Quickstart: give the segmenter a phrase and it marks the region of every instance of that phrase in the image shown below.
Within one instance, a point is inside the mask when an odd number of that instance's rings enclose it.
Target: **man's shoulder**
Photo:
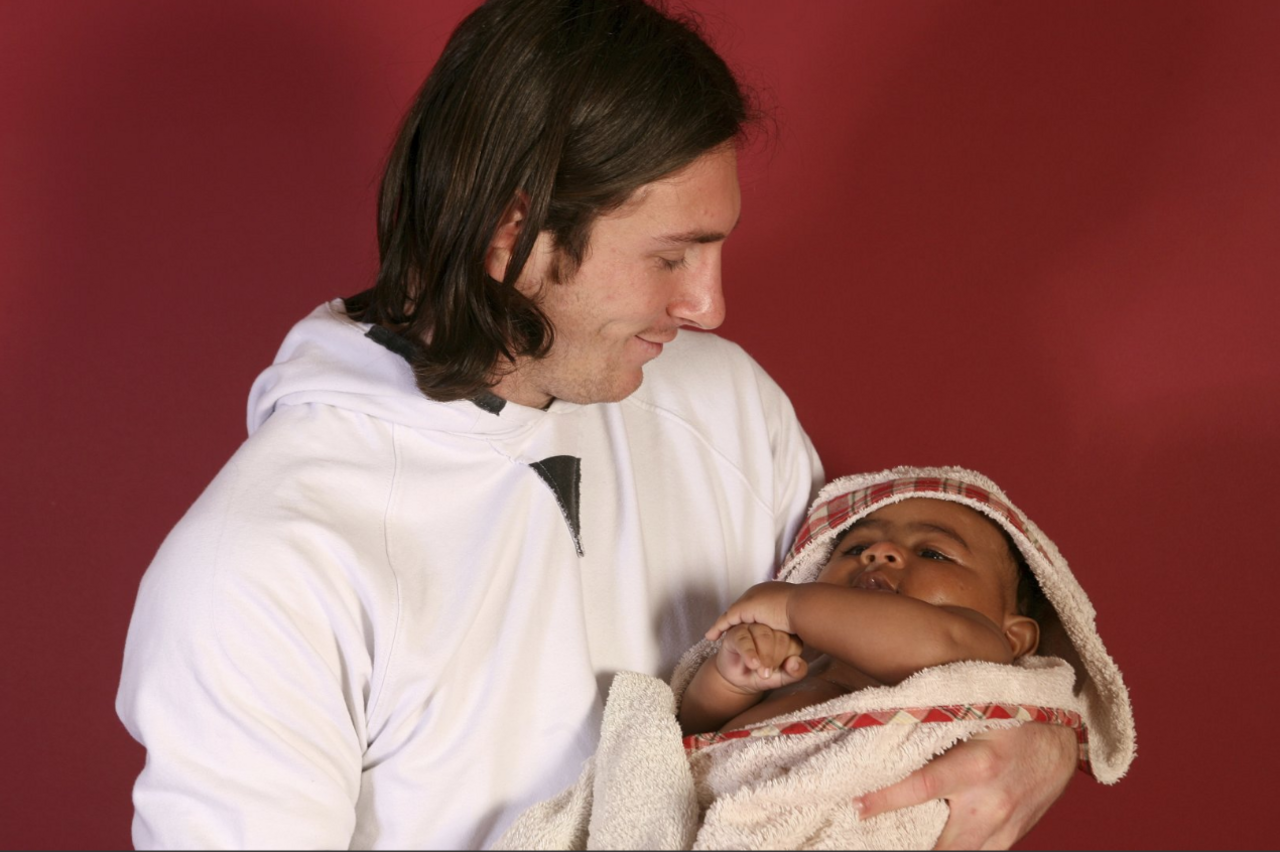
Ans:
[[[368,434],[378,423],[365,423],[363,433],[348,412],[298,407],[280,411],[238,449],[170,531],[147,572],[153,583],[169,589],[198,589],[212,601],[244,601],[266,588],[287,596],[295,594],[284,590],[327,585],[338,588],[381,580],[376,568],[381,564],[385,512],[393,480],[394,453],[390,446],[373,447]]]
[[[314,528],[308,535],[333,536],[378,521],[385,506],[395,460],[390,424],[330,406],[284,406],[243,442],[180,521],[178,530],[203,530],[196,537],[213,536],[224,541],[281,540],[280,530],[296,528],[299,523]]]

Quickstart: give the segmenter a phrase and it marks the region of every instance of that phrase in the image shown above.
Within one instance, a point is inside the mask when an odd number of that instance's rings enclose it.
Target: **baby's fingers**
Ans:
[[[795,655],[787,658],[779,669],[784,685],[801,680],[807,675],[808,664],[802,657]]]
[[[744,623],[736,611],[730,610],[719,616],[711,628],[704,634],[706,639],[711,641],[715,641],[725,634],[730,628],[739,624]]]
[[[731,649],[737,654],[740,664],[747,673],[754,672],[758,673],[769,671],[762,667],[768,665],[768,661],[762,658],[759,647],[754,638],[749,625],[736,625],[725,634],[723,645]]]
[[[786,659],[801,654],[804,648],[803,643],[793,634],[778,630],[771,630],[768,638],[771,643],[771,651],[772,659],[780,666]],[[757,636],[758,645],[762,637]]]
[[[741,626],[745,632],[749,633],[760,662],[760,676],[767,679],[778,669],[789,655],[788,648],[787,635],[774,630],[765,624],[755,623],[747,623]]]

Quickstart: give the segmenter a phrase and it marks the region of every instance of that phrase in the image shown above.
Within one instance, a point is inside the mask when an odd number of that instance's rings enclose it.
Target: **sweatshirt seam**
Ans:
[[[400,579],[392,558],[390,520],[399,478],[400,460],[398,426],[391,422],[391,440],[392,462],[391,479],[388,486],[387,497],[381,519],[385,566],[391,576],[394,592],[394,617],[385,666],[378,680],[366,712],[366,728],[373,728],[374,716],[382,701],[397,649],[402,615],[402,593]]]
[[[652,403],[637,399],[633,396],[623,400],[621,404],[634,406],[677,423],[732,472],[757,504],[772,516],[777,515],[771,501],[765,500],[747,475],[698,428],[681,416],[667,409]]]

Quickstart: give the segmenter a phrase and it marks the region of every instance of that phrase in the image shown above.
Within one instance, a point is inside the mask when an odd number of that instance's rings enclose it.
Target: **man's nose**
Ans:
[[[710,255],[705,262],[691,270],[682,280],[669,308],[669,314],[683,325],[709,330],[716,328],[724,322],[726,310],[722,287],[720,246],[707,246]]]
[[[906,553],[894,543],[886,541],[881,541],[873,544],[865,548],[860,555],[864,565],[875,564],[879,567],[890,567],[896,569],[904,568]]]

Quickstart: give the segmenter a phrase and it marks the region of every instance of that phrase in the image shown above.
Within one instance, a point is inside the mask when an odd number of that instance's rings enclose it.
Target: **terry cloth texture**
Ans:
[[[947,808],[942,800],[860,821],[850,806],[854,797],[898,781],[957,742],[982,731],[1013,726],[1040,719],[1079,725],[1079,703],[1072,691],[1074,672],[1063,660],[1036,657],[1020,668],[983,662],[961,662],[927,669],[895,686],[862,690],[753,726],[748,737],[682,737],[675,717],[676,697],[668,685],[657,678],[625,671],[616,677],[605,709],[600,746],[573,787],[525,812],[494,848],[506,849],[931,849],[947,820]]]
[[[791,582],[815,581],[842,531],[878,508],[919,496],[965,504],[995,521],[1007,532],[1028,563],[1053,609],[1039,618],[1041,629],[1040,656],[1057,656],[1069,660],[1077,670],[1076,688],[1081,700],[1090,743],[1089,758],[1094,776],[1103,783],[1115,783],[1125,774],[1137,751],[1130,699],[1119,669],[1107,651],[1096,627],[1096,613],[1088,597],[1056,546],[987,476],[960,467],[899,467],[875,473],[842,477],[827,484],[815,499],[807,520],[780,571],[779,579]],[[695,669],[680,668],[676,680],[686,673],[690,680]]]
[[[788,582],[814,581],[841,532],[879,507],[917,496],[958,501],[992,518],[1008,532],[1040,582],[1055,612],[1041,615],[1043,644],[1072,662],[1046,655],[1025,657],[1012,666],[970,661],[926,669],[897,685],[858,691],[733,733],[681,738],[675,715],[679,699],[702,661],[717,649],[717,643],[699,642],[680,661],[670,688],[653,677],[624,672],[616,677],[605,712],[600,746],[573,788],[527,811],[499,842],[499,848],[931,848],[947,818],[946,803],[937,801],[860,822],[849,807],[853,797],[898,781],[950,746],[984,730],[1043,720],[1081,728],[1082,755],[1099,781],[1114,783],[1127,769],[1135,754],[1134,726],[1127,691],[1095,628],[1093,608],[1055,546],[988,478],[962,468],[900,468],[834,480],[821,491],[779,575]]]

